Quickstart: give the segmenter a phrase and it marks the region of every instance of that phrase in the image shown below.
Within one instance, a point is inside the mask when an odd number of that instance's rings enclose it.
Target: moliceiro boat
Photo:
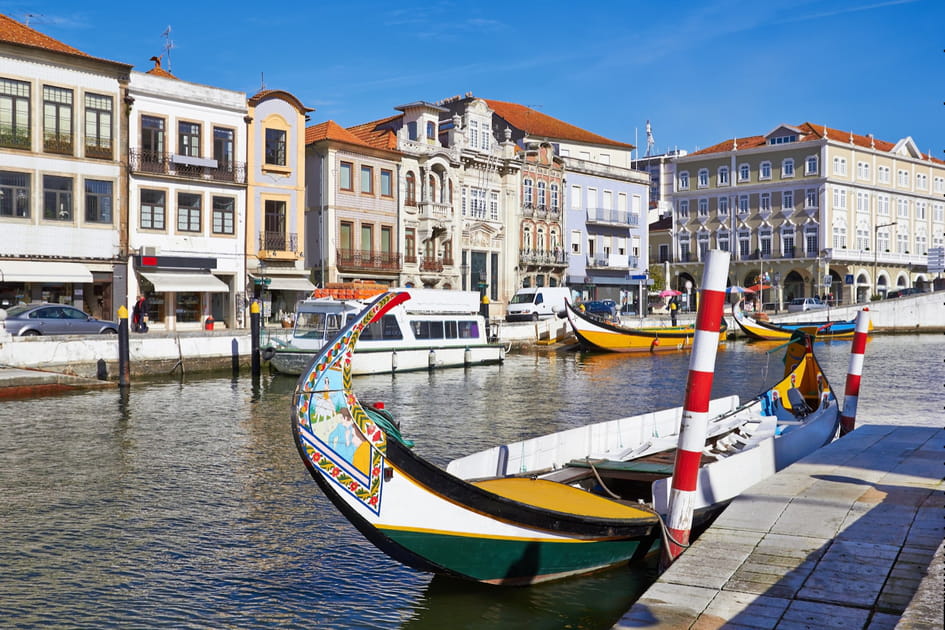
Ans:
[[[376,299],[325,346],[298,381],[293,400],[293,434],[302,460],[322,491],[368,540],[397,560],[417,569],[493,584],[530,584],[593,571],[643,558],[660,540],[681,408],[600,423],[496,448],[456,460],[444,470],[425,460],[400,433],[392,414],[381,406],[362,404],[353,390],[352,375],[359,335],[411,296],[394,291]],[[764,393],[741,405],[736,396],[715,401],[700,474],[701,498],[694,517],[694,528],[706,525],[730,499],[751,484],[833,440],[838,424],[838,404],[813,354],[809,337],[799,333],[787,347],[784,378]]]
[[[370,326],[360,335],[353,366],[353,374],[371,374],[498,363],[504,360],[505,350],[501,344],[489,342],[487,324],[479,312],[479,294],[475,292],[410,288],[401,290],[411,296],[410,301],[393,309],[381,319]],[[341,300],[330,297],[305,299],[297,304],[293,332],[288,342],[267,348],[263,353],[275,370],[286,374],[301,374],[319,351],[365,308],[367,302],[355,299]]]
[[[855,332],[855,319],[845,320],[781,323],[776,324],[761,317],[752,317],[745,312],[741,301],[732,306],[732,314],[738,328],[748,337],[759,340],[786,341],[797,331],[802,331],[810,335],[819,341],[835,339],[852,339]],[[869,331],[873,329],[872,322],[869,323]]]
[[[695,326],[681,326],[629,328],[587,313],[567,301],[566,306],[566,316],[581,346],[589,350],[602,350],[614,352],[654,352],[686,349],[691,347],[695,334]],[[722,318],[720,329],[720,342],[724,341],[727,323]]]

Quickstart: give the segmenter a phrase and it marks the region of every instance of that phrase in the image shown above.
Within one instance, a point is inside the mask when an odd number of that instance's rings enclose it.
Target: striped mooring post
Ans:
[[[663,549],[662,566],[666,569],[689,544],[695,494],[702,455],[706,440],[709,405],[723,312],[726,295],[725,290],[731,253],[721,250],[709,250],[707,257],[702,282],[702,288],[690,360],[688,377],[670,493],[667,529],[670,537]]]
[[[867,342],[870,318],[867,307],[857,313],[855,324],[855,331],[851,349],[848,371],[845,386],[844,400],[840,418],[840,436],[845,435],[853,430],[855,426],[855,420],[865,349]]]

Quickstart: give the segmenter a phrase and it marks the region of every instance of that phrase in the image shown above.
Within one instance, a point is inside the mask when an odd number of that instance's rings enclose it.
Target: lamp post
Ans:
[[[874,284],[874,295],[878,294],[878,232],[881,228],[890,227],[896,225],[896,222],[893,222],[875,226],[874,231],[874,262],[873,266]]]

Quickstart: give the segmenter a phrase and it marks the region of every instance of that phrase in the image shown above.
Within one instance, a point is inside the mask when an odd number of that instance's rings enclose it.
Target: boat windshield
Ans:
[[[317,339],[322,339],[334,336],[344,326],[345,320],[345,313],[309,312],[299,312],[297,318],[294,335],[296,338]]]

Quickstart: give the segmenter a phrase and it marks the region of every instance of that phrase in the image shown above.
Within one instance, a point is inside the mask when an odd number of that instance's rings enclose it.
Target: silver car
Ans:
[[[788,305],[788,312],[801,312],[813,310],[820,310],[827,309],[828,305],[820,299],[815,297],[809,297],[807,298],[794,298]]]
[[[17,336],[55,335],[68,334],[117,334],[118,324],[97,319],[72,306],[44,303],[41,304],[19,305],[6,309],[4,318],[4,311],[0,308],[0,324],[9,334]]]

